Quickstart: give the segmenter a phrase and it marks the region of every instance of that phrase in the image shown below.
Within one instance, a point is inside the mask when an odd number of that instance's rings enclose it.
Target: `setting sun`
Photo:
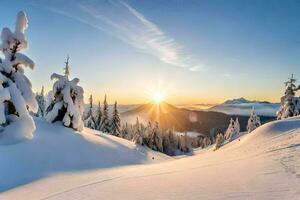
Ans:
[[[155,92],[157,93],[154,93],[152,98],[154,102],[158,104],[162,102],[164,98],[163,94],[159,92]]]

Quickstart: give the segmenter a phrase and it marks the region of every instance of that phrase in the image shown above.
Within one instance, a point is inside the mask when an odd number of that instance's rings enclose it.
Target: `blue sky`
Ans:
[[[52,83],[49,78],[52,72],[62,72],[65,57],[70,54],[72,75],[80,78],[86,97],[92,93],[96,100],[102,100],[106,92],[110,101],[117,100],[121,103],[143,103],[150,99],[153,93],[160,92],[164,94],[167,101],[177,104],[194,103],[218,103],[230,98],[245,97],[251,99],[278,101],[284,90],[283,83],[290,74],[294,73],[296,77],[300,77],[300,1],[266,1],[194,0],[164,0],[142,1],[135,0],[123,1],[77,1],[73,0],[65,1],[14,1],[2,0],[0,8],[0,27],[7,26],[13,28],[17,11],[23,10],[27,13],[29,20],[29,26],[27,34],[30,46],[26,53],[37,63],[34,71],[26,70],[35,90],[39,90],[43,84],[49,90]]]

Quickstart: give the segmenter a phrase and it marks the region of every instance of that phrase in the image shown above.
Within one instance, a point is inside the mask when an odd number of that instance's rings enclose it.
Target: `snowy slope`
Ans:
[[[151,165],[137,165],[106,169],[101,169],[94,171],[76,172],[57,174],[6,192],[0,195],[0,199],[82,199],[141,199],[255,199],[282,199],[295,200],[300,198],[300,117],[268,123],[262,126],[250,134],[247,134],[216,151],[212,148],[196,151],[196,155],[185,158],[158,163]]]
[[[34,138],[30,140],[14,145],[0,146],[0,192],[19,185],[27,183],[59,173],[73,172],[77,171],[101,169],[141,163],[154,162],[167,159],[168,157],[164,155],[141,147],[137,147],[131,142],[113,136],[101,134],[101,136],[93,135],[98,132],[86,128],[82,133],[76,133],[71,129],[66,128],[58,124],[51,124],[39,119],[35,119],[37,128],[34,134]]]
[[[250,101],[246,99],[242,98],[238,98],[240,99],[236,99],[228,100],[221,104],[212,107],[206,110],[208,111],[212,111],[221,112],[230,115],[236,115],[249,116],[251,112],[252,108],[254,108],[255,109],[257,114],[261,116],[270,116],[274,117],[276,116],[276,112],[279,110],[280,104],[278,103],[263,102],[257,101]]]

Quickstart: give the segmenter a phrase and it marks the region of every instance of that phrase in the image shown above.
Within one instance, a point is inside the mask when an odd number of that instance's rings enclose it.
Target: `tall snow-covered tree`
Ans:
[[[281,106],[278,112],[277,113],[277,119],[281,119],[290,117],[300,115],[300,97],[295,97],[296,91],[300,89],[300,86],[297,87],[295,84],[296,83],[296,79],[292,76],[294,75],[292,74],[288,81],[285,82],[286,89],[285,91],[285,95],[281,97]]]
[[[52,122],[60,121],[67,127],[73,128],[75,130],[82,131],[83,127],[83,114],[84,106],[83,95],[84,91],[82,87],[78,86],[79,80],[77,77],[69,81],[69,77],[65,75],[61,75],[54,73],[51,76],[51,80],[55,80],[52,91],[48,92],[50,93],[52,98],[50,104],[47,108],[45,118],[47,121]],[[68,61],[67,59],[66,65],[68,65]]]
[[[25,138],[32,138],[32,134],[35,129],[35,125],[33,120],[28,111],[37,112],[38,106],[35,99],[35,95],[32,90],[32,86],[29,79],[24,75],[24,67],[34,68],[34,62],[28,57],[20,52],[28,47],[28,42],[25,36],[25,31],[28,26],[28,20],[26,14],[22,11],[17,14],[16,26],[14,32],[10,29],[6,27],[2,29],[0,49],[4,57],[0,59],[0,130],[1,132],[0,143],[12,143]]]
[[[256,113],[254,109],[254,107],[251,112],[250,116],[248,120],[247,129],[248,133],[252,132],[254,130],[261,125],[260,119],[258,115]]]
[[[46,104],[45,96],[44,91],[44,86],[42,86],[41,92],[36,94],[36,100],[38,104],[38,110],[36,114],[39,117],[44,117],[45,114]]]
[[[114,108],[112,115],[110,130],[111,130],[111,134],[118,136],[120,135],[120,132],[121,122],[117,106],[117,101],[115,101]]]
[[[108,133],[110,130],[109,118],[108,113],[108,102],[107,104],[106,94],[104,100],[103,105],[103,109],[101,123],[100,131],[102,131],[104,133]]]
[[[95,116],[95,121],[96,129],[99,130],[100,130],[101,126],[102,112],[100,102],[99,100],[98,105]]]
[[[96,129],[95,119],[93,115],[93,99],[92,95],[90,95],[89,100],[89,107],[87,115],[85,116],[84,123],[85,127],[91,128],[92,129]]]

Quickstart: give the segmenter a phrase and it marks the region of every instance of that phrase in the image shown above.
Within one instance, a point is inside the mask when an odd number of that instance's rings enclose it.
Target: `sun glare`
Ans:
[[[164,97],[163,97],[162,93],[158,92],[157,92],[153,94],[153,98],[152,96],[154,102],[158,104],[162,102]]]

